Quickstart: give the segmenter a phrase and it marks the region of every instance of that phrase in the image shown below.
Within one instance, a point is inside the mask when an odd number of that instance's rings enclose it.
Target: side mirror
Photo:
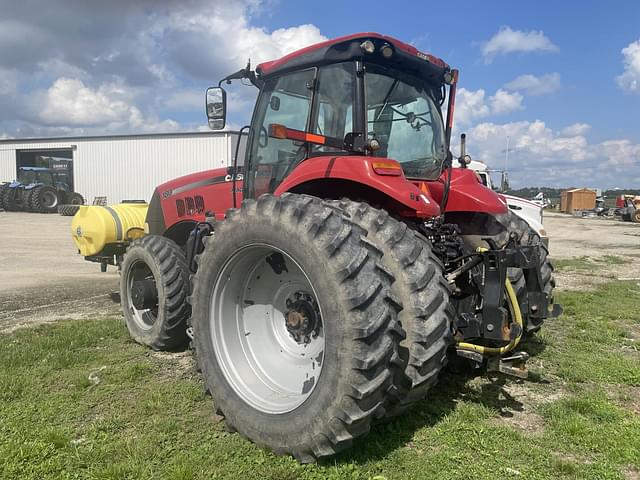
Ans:
[[[213,130],[220,130],[224,128],[226,123],[226,91],[220,87],[209,87],[206,92],[206,109],[209,128]]]

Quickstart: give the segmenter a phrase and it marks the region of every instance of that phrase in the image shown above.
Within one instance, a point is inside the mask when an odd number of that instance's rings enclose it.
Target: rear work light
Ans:
[[[402,176],[402,169],[400,165],[397,161],[391,160],[385,160],[383,161],[372,161],[372,167],[375,173],[379,175],[396,176]]]

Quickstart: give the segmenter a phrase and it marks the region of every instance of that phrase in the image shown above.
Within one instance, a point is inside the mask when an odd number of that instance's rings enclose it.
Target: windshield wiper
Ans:
[[[393,92],[397,86],[400,80],[396,79],[395,79],[390,88],[384,99],[382,107],[374,121],[378,121],[386,108],[389,102],[391,96]]]

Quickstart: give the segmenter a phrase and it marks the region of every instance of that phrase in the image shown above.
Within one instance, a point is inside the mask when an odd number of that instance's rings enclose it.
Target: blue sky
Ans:
[[[617,2],[589,1],[571,2],[553,1],[431,2],[425,1],[359,2],[357,8],[344,1],[322,1],[322,8],[314,10],[312,22],[320,27],[323,35],[331,37],[362,30],[381,31],[414,44],[418,48],[434,53],[461,70],[461,86],[473,90],[481,88],[494,91],[521,74],[540,75],[551,72],[560,72],[563,87],[553,95],[541,96],[532,101],[527,101],[525,109],[507,117],[507,120],[543,118],[551,128],[561,128],[571,123],[590,122],[595,140],[621,134],[640,142],[640,97],[629,95],[617,87],[614,77],[621,73],[621,49],[640,37],[640,1]],[[559,48],[555,53],[510,54],[498,56],[488,65],[481,58],[481,45],[492,37],[502,25],[523,31],[540,30]],[[309,6],[304,2],[284,1],[274,5],[274,10],[258,19],[269,29],[277,28],[280,23],[293,25],[309,22]],[[362,3],[370,3],[371,8],[362,8]]]
[[[376,31],[396,37],[440,57],[461,71],[457,132],[467,131],[470,154],[494,167],[502,167],[507,135],[511,146],[509,168],[514,186],[537,185],[613,187],[640,187],[640,2],[558,2],[425,2],[242,0],[115,0],[98,5],[74,0],[53,0],[49,2],[0,0],[0,137],[13,137],[204,129],[203,90],[224,75],[243,66],[249,55],[254,62],[271,59],[319,40],[361,31]],[[255,91],[248,87],[230,87],[230,124],[236,127],[248,122]]]

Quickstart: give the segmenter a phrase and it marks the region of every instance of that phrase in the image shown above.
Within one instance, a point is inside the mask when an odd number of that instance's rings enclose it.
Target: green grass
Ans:
[[[547,324],[540,335],[527,343],[530,351],[536,354],[530,363],[531,380],[524,382],[483,374],[445,374],[429,399],[398,420],[375,428],[369,436],[338,457],[315,465],[300,465],[288,457],[278,457],[225,430],[223,422],[215,422],[213,400],[204,394],[199,376],[184,365],[189,357],[152,353],[129,340],[126,330],[118,320],[72,321],[22,330],[0,337],[0,479],[30,479],[224,479],[380,479],[429,478],[624,479],[624,472],[640,472],[640,417],[637,412],[640,390],[640,287],[634,282],[617,282],[601,286],[594,292],[569,292],[557,294],[566,311],[562,318]]]
[[[629,260],[619,256],[613,255],[605,255],[602,257],[595,260],[606,264],[607,265],[620,265],[625,264],[630,262]]]
[[[553,261],[555,269],[563,271],[568,270],[579,270],[577,271],[600,269],[607,267],[607,266],[622,265],[630,262],[630,260],[616,255],[603,255],[605,256],[593,258],[586,256],[577,257],[569,259],[558,259]]]
[[[582,256],[578,257],[569,259],[558,259],[553,261],[554,269],[561,270],[566,270],[570,269],[577,270],[588,270],[594,268],[594,264],[589,257]]]

